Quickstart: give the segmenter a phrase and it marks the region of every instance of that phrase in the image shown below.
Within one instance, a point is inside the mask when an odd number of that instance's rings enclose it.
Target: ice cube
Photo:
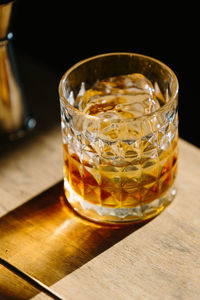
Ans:
[[[109,78],[104,80],[98,81],[94,84],[93,89],[100,91],[106,94],[120,95],[125,94],[129,94],[146,93],[152,95],[154,90],[152,83],[143,75],[139,73],[134,73],[132,74],[124,75],[112,77]]]
[[[154,88],[151,82],[144,75],[137,73],[131,74],[112,77],[96,82],[91,89],[87,90],[83,95],[79,96],[79,103],[78,108],[85,113],[91,115],[97,116],[101,118],[136,118],[153,112],[159,109],[160,105],[155,93]]]

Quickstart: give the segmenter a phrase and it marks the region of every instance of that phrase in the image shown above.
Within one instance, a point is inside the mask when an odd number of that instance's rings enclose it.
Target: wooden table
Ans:
[[[127,299],[200,299],[200,171],[200,150],[187,142],[180,140],[179,145],[179,169],[177,181],[178,193],[173,203],[160,215],[143,226],[128,226],[122,229],[103,226],[93,224],[76,216],[70,208],[65,204],[62,188],[62,154],[60,128],[58,120],[53,124],[46,120],[46,124],[30,136],[12,145],[4,147],[0,153],[0,256],[6,259],[17,267],[38,279],[69,300],[98,300],[107,299],[122,300]],[[29,299],[40,300],[51,299],[9,271],[4,267],[0,265],[0,299]],[[54,82],[54,72],[43,70],[43,75],[48,75],[49,81]],[[35,68],[33,63],[28,68]]]

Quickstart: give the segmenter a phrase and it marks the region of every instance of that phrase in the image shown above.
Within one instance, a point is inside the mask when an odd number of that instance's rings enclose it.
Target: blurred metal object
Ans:
[[[34,128],[36,124],[35,119],[30,116],[28,112],[26,103],[25,103],[22,89],[18,78],[14,55],[12,47],[12,40],[11,42],[13,36],[12,32],[9,32],[9,27],[13,4],[13,1],[5,0],[0,0],[0,140],[14,140],[25,135],[27,131]]]

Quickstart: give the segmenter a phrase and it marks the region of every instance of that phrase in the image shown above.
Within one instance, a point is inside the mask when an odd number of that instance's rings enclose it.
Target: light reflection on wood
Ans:
[[[64,197],[63,188],[63,183],[61,182],[20,207],[9,213],[0,219],[0,255],[14,265],[47,285],[51,285],[87,262],[107,249],[126,236],[140,227],[142,225],[126,226],[120,228],[102,225],[90,222],[76,215],[73,211],[67,204]],[[0,266],[0,299],[28,299],[38,292],[36,290],[4,268]]]

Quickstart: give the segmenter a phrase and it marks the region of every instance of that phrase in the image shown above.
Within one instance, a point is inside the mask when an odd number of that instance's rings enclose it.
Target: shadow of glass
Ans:
[[[63,190],[63,181],[54,186],[23,205],[12,211],[0,219],[0,255],[22,270],[35,277],[45,284],[50,285],[61,279],[127,236],[140,228],[143,224],[120,226],[103,225],[91,222],[77,215],[66,202]],[[13,279],[5,281],[5,277],[7,278],[12,275],[6,275],[1,272],[0,277],[0,296],[1,294],[1,284],[5,285]],[[27,289],[22,299],[26,299],[36,293],[35,289]],[[24,286],[19,284],[18,288],[15,288],[15,294],[20,292],[21,287],[24,291]],[[11,289],[10,283],[5,290]],[[8,299],[16,299],[14,296]]]

